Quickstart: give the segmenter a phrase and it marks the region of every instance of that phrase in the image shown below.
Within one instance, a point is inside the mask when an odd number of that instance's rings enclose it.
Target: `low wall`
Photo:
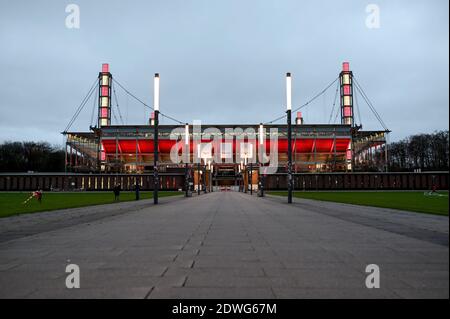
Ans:
[[[78,191],[84,190],[91,191],[98,191],[111,190],[119,182],[123,190],[133,190],[137,179],[142,190],[149,190],[153,189],[153,175],[145,174],[132,175],[128,174],[67,174],[41,173],[39,174],[0,174],[0,191],[26,191],[35,190],[39,188],[45,191],[55,190]],[[159,173],[160,183],[160,190],[177,190],[184,187],[184,175],[177,174]]]
[[[433,185],[438,189],[443,189],[448,190],[449,186],[449,172],[424,172],[420,173],[398,172],[390,172],[386,173],[331,173],[309,174],[293,174],[293,185],[295,190],[361,190],[365,189],[370,190],[382,189],[395,190],[425,190],[432,189]],[[265,186],[267,190],[272,190],[287,189],[287,174],[266,175]]]
[[[294,190],[374,190],[379,189],[396,190],[423,190],[432,189],[434,185],[438,189],[449,189],[449,172],[424,172],[420,173],[390,172],[388,173],[323,173],[317,174],[305,173],[293,174]],[[122,174],[72,174],[56,173],[18,174],[0,174],[0,191],[26,191],[35,190],[39,188],[48,191],[69,190],[73,191],[82,190],[94,191],[111,190],[116,183],[120,183],[123,190],[133,190],[136,180],[141,186],[141,190],[153,190],[153,174],[147,174],[134,175]],[[160,173],[160,190],[172,190],[185,189],[184,174],[176,173]],[[287,189],[287,174],[282,174],[267,175],[264,179],[265,190],[278,190]]]

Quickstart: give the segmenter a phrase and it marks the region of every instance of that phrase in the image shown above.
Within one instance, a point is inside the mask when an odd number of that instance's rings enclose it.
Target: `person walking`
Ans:
[[[138,182],[136,180],[135,189],[136,200],[139,200],[140,198],[140,186]]]
[[[113,189],[114,194],[115,198],[114,199],[115,201],[119,201],[120,199],[120,193],[121,189],[120,184],[116,184]]]

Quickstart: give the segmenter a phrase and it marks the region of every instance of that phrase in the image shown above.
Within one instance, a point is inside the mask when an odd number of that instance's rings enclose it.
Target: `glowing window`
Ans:
[[[106,87],[109,83],[109,77],[107,75],[103,75],[102,78],[101,85],[106,85]]]
[[[346,85],[350,84],[350,78],[349,74],[345,74],[344,73],[343,78],[342,80],[344,85]]]
[[[108,107],[109,105],[108,97],[102,97],[101,100],[101,107]]]
[[[347,160],[351,160],[352,158],[352,151],[351,150],[347,150],[346,152],[346,156]]]
[[[349,62],[343,62],[343,71],[349,71]]]
[[[344,116],[347,117],[351,117],[352,115],[352,108],[350,107],[344,107]]]
[[[108,124],[108,120],[106,119],[101,119],[100,124],[102,126],[107,126]]]
[[[240,155],[241,159],[245,159],[246,158],[248,159],[253,158],[253,144],[249,143],[240,143]]]
[[[344,96],[343,99],[343,105],[348,106],[352,105],[351,104],[351,101],[350,96]]]
[[[220,144],[221,158],[233,158],[233,147],[232,143],[222,143]]]
[[[108,96],[109,94],[109,88],[106,86],[102,86],[101,91],[101,96]]]
[[[101,117],[103,118],[107,118],[108,116],[108,108],[101,108]]]
[[[208,158],[212,158],[212,144],[210,143],[202,143],[197,145],[198,151],[198,157],[204,159]]]
[[[343,87],[344,95],[350,95],[351,93],[350,89],[350,85],[346,85]]]

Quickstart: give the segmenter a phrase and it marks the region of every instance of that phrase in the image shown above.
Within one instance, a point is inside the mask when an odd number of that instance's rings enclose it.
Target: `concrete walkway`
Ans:
[[[368,207],[296,199],[293,205],[286,204],[284,198],[268,197],[263,199],[241,193],[221,192],[190,198],[166,198],[157,206],[149,205],[123,204],[119,212],[110,205],[91,207],[73,212],[63,211],[0,219],[0,298],[104,298],[108,297],[139,298],[430,298],[449,298],[449,280],[448,217],[436,216]],[[67,289],[65,285],[65,266],[70,263],[78,264],[81,274],[81,289]],[[380,289],[369,289],[365,287],[366,276],[365,269],[368,264],[378,264],[381,274]],[[45,217],[61,213],[61,219],[46,228]],[[96,218],[77,219],[78,214],[90,217],[94,209]],[[33,231],[20,233],[18,224]]]

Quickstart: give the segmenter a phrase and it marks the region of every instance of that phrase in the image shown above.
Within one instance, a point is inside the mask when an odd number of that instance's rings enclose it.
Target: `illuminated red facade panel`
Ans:
[[[344,94],[345,95],[351,95],[351,89],[350,85],[345,85],[343,86]]]
[[[351,117],[352,115],[352,108],[349,106],[344,106],[344,116],[347,117]]]
[[[351,160],[352,158],[352,151],[351,150],[347,150],[346,152],[346,156],[347,160]]]
[[[352,109],[353,105],[352,72],[350,71],[349,62],[344,62],[343,65],[342,71],[340,74],[341,110],[341,124],[345,124],[353,126],[354,124],[353,113]]]
[[[102,64],[102,71],[99,75],[99,104],[98,102],[99,107],[98,116],[98,127],[101,127],[111,125],[110,109],[111,105],[111,82],[112,78],[109,72],[109,64]]]
[[[109,94],[109,90],[108,86],[102,86],[101,93],[102,96],[108,96]]]
[[[336,148],[336,152],[346,152],[350,142],[350,138],[340,139],[325,138],[319,139],[305,138],[307,139],[298,139],[292,143],[293,152],[298,153],[311,153],[316,152],[323,153],[334,152],[334,147]],[[117,145],[117,151],[122,153],[135,154],[137,149],[139,153],[153,153],[153,139],[138,140],[137,142],[133,139],[119,139]],[[159,139],[159,152],[169,154],[172,148],[177,142],[176,140],[163,139]],[[107,154],[116,154],[116,139],[103,139],[102,144]],[[286,153],[288,148],[287,140],[283,139],[278,141],[278,153]],[[266,153],[270,153],[270,142],[269,139],[266,143]],[[233,152],[236,153],[237,144],[235,140],[233,143]],[[210,140],[202,140],[202,143],[212,142]],[[190,147],[190,151],[193,152],[193,145],[191,142]],[[182,143],[179,143],[179,151],[181,151]],[[215,150],[213,146],[213,155]]]
[[[349,66],[349,62],[343,62],[343,71],[346,72],[350,71]]]

